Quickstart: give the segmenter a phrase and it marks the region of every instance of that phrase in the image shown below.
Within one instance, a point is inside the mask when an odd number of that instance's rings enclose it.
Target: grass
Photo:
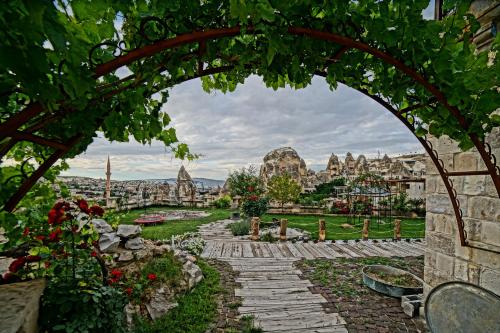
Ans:
[[[339,240],[360,239],[363,223],[356,220],[356,224],[351,228],[344,228],[339,225],[347,223],[347,216],[315,216],[317,215],[306,216],[283,214],[266,214],[262,218],[261,228],[271,223],[273,218],[284,218],[288,219],[288,227],[302,229],[310,232],[313,239],[318,239],[318,219],[325,219],[326,223],[326,239],[335,240]],[[230,215],[230,210],[226,209],[219,209],[195,208],[192,210],[203,210],[212,214],[206,218],[184,220],[168,221],[161,225],[143,227],[143,237],[150,239],[167,239],[174,235],[190,232],[197,231],[198,226],[215,221],[228,218]],[[425,234],[425,219],[421,218],[403,218],[401,224],[401,234],[403,238],[423,238]],[[373,218],[370,228],[369,235],[369,239],[393,238],[393,224],[387,220],[378,225]],[[124,214],[121,219],[121,223],[132,224],[134,220],[144,213],[144,209],[137,209]],[[172,210],[188,210],[192,208],[178,207],[147,207],[147,214],[152,214],[159,211]]]
[[[181,279],[182,277],[182,265],[179,261],[174,258],[173,253],[167,252],[161,257],[157,257],[153,258],[143,267],[142,271],[142,275],[146,276],[149,274],[156,274],[159,282],[167,283],[171,287],[176,287]]]
[[[311,273],[313,280],[317,281],[323,286],[327,286],[331,288],[332,293],[340,297],[351,297],[356,298],[361,296],[369,290],[364,287],[362,280],[362,274],[361,269],[366,265],[387,265],[402,269],[411,272],[416,259],[423,265],[423,258],[415,258],[410,262],[405,258],[368,257],[370,258],[338,258],[334,260],[329,260],[317,259],[304,261],[304,265],[310,267],[314,268]]]
[[[230,216],[230,211],[226,209],[211,209],[203,208],[205,209],[197,208],[193,209],[184,207],[148,207],[146,214],[153,214],[158,211],[175,210],[203,210],[210,213],[211,215],[207,217],[196,219],[192,219],[168,221],[160,225],[143,227],[142,237],[149,239],[168,239],[173,235],[182,234],[186,232],[195,232],[200,225],[227,218]],[[137,209],[124,214],[121,218],[120,223],[129,224],[133,224],[135,219],[145,212],[144,209]]]
[[[222,291],[219,274],[216,269],[211,267],[206,263],[201,260],[197,262],[204,274],[204,278],[191,292],[181,296],[177,300],[178,306],[172,309],[163,317],[153,322],[143,319],[139,319],[134,328],[134,333],[162,333],[166,332],[173,333],[182,333],[186,332],[195,333],[199,333],[206,332],[214,321],[217,314],[217,295]]]
[[[273,218],[279,219],[284,218],[288,219],[288,227],[302,229],[310,232],[313,239],[317,239],[319,227],[318,224],[319,219],[325,219],[326,223],[326,239],[335,240],[341,240],[360,239],[363,227],[363,222],[358,222],[356,217],[356,224],[351,228],[344,228],[340,225],[347,223],[347,217],[339,216],[305,216],[281,214],[265,214],[262,218],[261,228],[266,226],[266,224],[271,224]],[[421,218],[402,218],[401,227],[401,232],[402,238],[423,238],[425,234],[425,219]],[[378,225],[374,218],[370,224],[369,239],[393,238],[393,224],[387,220]]]

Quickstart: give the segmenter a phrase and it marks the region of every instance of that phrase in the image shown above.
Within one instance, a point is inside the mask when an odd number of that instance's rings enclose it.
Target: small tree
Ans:
[[[282,174],[273,176],[270,180],[267,186],[268,194],[272,199],[280,203],[282,212],[285,203],[297,201],[302,190],[301,186],[287,173]]]
[[[261,180],[257,174],[256,168],[253,166],[239,170],[230,173],[228,180],[229,190],[232,197],[239,196],[245,198],[254,195],[259,196],[264,193],[263,185]]]

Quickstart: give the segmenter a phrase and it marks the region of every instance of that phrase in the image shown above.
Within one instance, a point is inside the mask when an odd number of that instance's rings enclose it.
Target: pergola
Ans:
[[[230,76],[242,78],[252,74],[259,74],[265,66],[267,76],[273,76],[277,83],[283,77],[291,77],[292,73],[284,72],[285,63],[273,64],[273,55],[254,54],[261,46],[249,47],[238,54],[226,54],[223,46],[229,44],[231,52],[236,44],[248,37],[249,45],[282,39],[287,43],[292,41],[298,45],[305,44],[302,53],[290,61],[299,61],[299,69],[311,76],[315,75],[325,77],[328,82],[339,82],[347,85],[376,101],[403,123],[422,145],[439,172],[452,204],[462,246],[469,246],[459,199],[453,185],[452,178],[469,175],[485,175],[490,176],[500,198],[500,169],[490,147],[472,126],[472,119],[464,114],[460,107],[460,101],[450,100],[440,87],[444,84],[436,78],[429,79],[424,70],[425,64],[414,63],[411,58],[411,50],[400,50],[396,55],[391,53],[391,47],[384,46],[384,42],[369,41],[360,33],[347,33],[351,28],[326,29],[307,13],[303,14],[302,19],[306,24],[300,26],[301,17],[297,14],[287,16],[287,12],[275,9],[273,15],[282,19],[279,24],[270,19],[245,20],[240,17],[226,13],[211,22],[205,12],[202,18],[184,19],[193,23],[192,31],[177,31],[170,26],[176,17],[145,16],[135,22],[135,33],[128,33],[128,40],[118,38],[101,42],[90,49],[88,59],[82,59],[92,71],[96,91],[89,103],[82,110],[71,103],[71,96],[59,101],[57,110],[50,108],[34,96],[26,106],[0,123],[0,157],[6,156],[11,149],[23,142],[30,142],[39,146],[49,148],[50,154],[31,172],[25,171],[24,166],[29,160],[22,161],[21,173],[8,178],[4,183],[15,182],[17,187],[1,209],[11,212],[39,179],[60,159],[80,153],[90,143],[91,138],[113,111],[102,112],[93,131],[80,131],[76,127],[60,136],[53,133],[53,127],[76,114],[111,101],[125,92],[142,88],[145,99],[167,88],[195,78],[212,77],[217,83],[225,77]],[[431,143],[428,134],[420,131],[428,125],[418,116],[419,109],[447,110],[458,130],[465,134],[480,155],[485,167],[482,171],[449,171]],[[408,103],[394,103],[395,96],[387,96],[382,88],[370,83],[370,69],[363,72],[367,78],[364,82],[357,82],[363,63],[358,59],[372,59],[391,72],[395,71],[403,82],[412,82],[412,88],[407,90],[408,95],[402,98]],[[105,78],[121,68],[146,66],[150,66],[143,76],[138,69],[132,74],[109,83]],[[330,73],[335,66],[345,66],[352,75],[333,79]],[[181,70],[181,75],[173,75],[177,67],[168,63],[174,56],[179,62],[178,69],[195,64],[196,69],[191,73]],[[313,67],[304,65],[311,54],[321,54],[322,62]],[[410,98],[411,92],[419,92],[419,96],[426,95],[426,100]],[[65,64],[61,61],[58,75],[65,75]],[[97,58],[105,52],[109,60],[101,61]],[[161,82],[157,82],[157,74],[169,77]],[[197,21],[208,22],[203,27],[197,26]],[[298,79],[291,83],[300,88],[300,83]],[[131,45],[131,34],[137,43]],[[410,59],[401,58],[404,53],[408,54]],[[244,61],[252,55],[251,61]],[[346,18],[346,27],[350,24]]]

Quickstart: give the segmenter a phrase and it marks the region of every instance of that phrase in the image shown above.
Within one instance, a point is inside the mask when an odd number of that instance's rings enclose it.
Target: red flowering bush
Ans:
[[[83,275],[89,278],[107,274],[102,272],[99,264],[96,260],[99,256],[99,252],[96,246],[98,237],[89,222],[95,216],[102,216],[104,210],[96,205],[89,208],[88,203],[81,198],[72,203],[67,201],[58,201],[48,210],[46,221],[35,220],[32,216],[41,216],[37,211],[29,212],[27,220],[28,225],[19,227],[20,236],[14,245],[21,245],[29,247],[28,253],[15,259],[9,267],[9,273],[3,276],[0,282],[5,283],[39,277],[58,278],[62,276],[76,278]],[[9,238],[15,239],[10,233]]]

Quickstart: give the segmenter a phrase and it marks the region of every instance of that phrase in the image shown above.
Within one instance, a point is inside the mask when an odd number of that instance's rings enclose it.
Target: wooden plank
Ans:
[[[267,245],[267,243],[262,242],[258,242],[260,243],[257,243],[260,248],[262,252],[262,256],[266,258],[272,257],[272,255]]]
[[[281,258],[285,257],[283,255],[276,244],[270,244],[272,243],[268,244],[269,249],[271,252],[273,256],[273,257],[277,258]]]
[[[293,257],[298,258],[303,258],[303,256],[300,251],[296,248],[294,243],[287,242],[286,245],[290,252],[292,253]]]
[[[314,256],[308,251],[304,248],[303,244],[297,243],[294,244],[298,251],[307,259],[314,259]]]
[[[317,244],[313,243],[304,243],[301,245],[315,257],[313,258],[325,258],[325,255],[317,250]]]
[[[285,258],[291,258],[295,257],[293,255],[288,248],[286,244],[287,243],[281,242],[278,244],[277,245],[283,254]]]
[[[211,258],[217,258],[221,257],[221,254],[223,250],[223,242],[217,242],[211,254],[210,255]]]
[[[339,243],[335,243],[334,245],[333,243],[328,245],[330,247],[342,255],[342,257],[348,258],[352,258],[353,256],[347,252],[344,248],[340,247]]]
[[[243,257],[248,258],[253,258],[254,256],[250,243],[247,242],[242,244],[242,249]]]
[[[221,254],[222,257],[231,257],[232,251],[232,243],[226,242],[222,243],[224,244],[223,250]]]
[[[327,244],[323,243],[322,245],[321,243],[321,248],[326,252],[330,254],[333,258],[339,258],[343,257],[343,255],[336,251],[331,247]]]
[[[262,251],[258,245],[257,243],[252,242],[251,244],[252,250],[254,254],[254,257],[263,257],[262,252]]]
[[[203,252],[201,253],[201,257],[205,258],[209,257],[209,256],[215,245],[215,242],[213,241],[207,241],[205,244],[205,246]]]

